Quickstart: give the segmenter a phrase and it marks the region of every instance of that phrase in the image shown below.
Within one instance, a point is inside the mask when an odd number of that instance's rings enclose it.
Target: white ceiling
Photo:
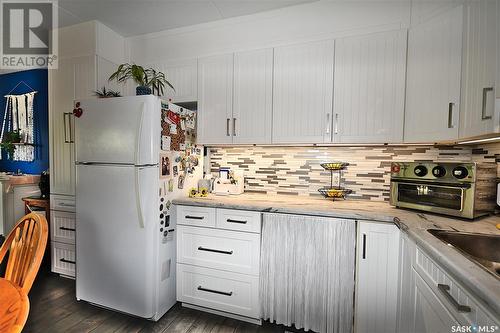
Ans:
[[[251,1],[245,0],[173,0],[59,0],[59,27],[67,26],[90,20],[98,20],[125,37],[143,34],[192,25],[233,17],[252,14],[298,4],[317,1],[318,0],[255,0]]]

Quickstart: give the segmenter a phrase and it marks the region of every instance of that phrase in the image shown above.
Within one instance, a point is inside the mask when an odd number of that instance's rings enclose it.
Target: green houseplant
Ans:
[[[165,87],[168,86],[175,91],[174,87],[168,81],[164,73],[157,71],[152,68],[145,69],[143,66],[125,63],[118,66],[117,71],[115,72],[109,77],[109,81],[116,80],[121,83],[131,79],[137,83],[136,94],[139,95],[155,94],[159,96],[163,95]]]
[[[20,143],[21,139],[21,136],[19,130],[14,130],[12,131],[6,132],[3,140],[1,144],[0,142],[0,147],[6,150],[10,158],[12,158],[15,151],[15,143]]]
[[[121,97],[121,96],[120,92],[115,91],[111,90],[107,90],[106,87],[103,87],[102,90],[100,90],[94,91],[95,96],[96,96],[99,98],[106,98],[117,97]]]

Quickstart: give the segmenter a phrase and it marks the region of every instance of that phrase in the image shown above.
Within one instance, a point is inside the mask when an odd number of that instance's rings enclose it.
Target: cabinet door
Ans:
[[[273,109],[273,127],[272,136],[273,143],[327,143],[332,141],[332,116],[333,74],[334,42],[330,40],[275,48],[274,53]]]
[[[95,56],[80,57],[65,59],[60,59],[58,69],[49,71],[49,129],[50,151],[50,170],[51,168],[50,186],[51,194],[74,195],[75,193],[74,136],[74,120],[72,114],[75,99],[90,98],[96,88],[95,63]]]
[[[464,138],[486,134],[492,134],[499,123],[499,115],[495,113],[495,95],[498,89],[496,83],[497,49],[497,36],[500,25],[496,20],[497,8],[500,4],[495,0],[469,1],[466,6],[466,11],[465,32],[466,30],[463,65],[464,69],[462,96],[462,107],[460,129],[460,137]]]
[[[415,316],[413,332],[424,333],[448,333],[451,331],[451,327],[460,325],[432,291],[426,283],[417,272],[413,270],[414,278],[415,300]]]
[[[454,9],[410,29],[408,39],[407,80],[405,126],[405,142],[433,142],[439,140],[449,140],[458,138],[462,44],[463,6]]]
[[[412,332],[414,325],[415,301],[414,275],[413,266],[414,262],[416,245],[405,232],[400,232],[400,241],[399,264],[400,268],[399,283],[399,297],[398,320],[397,332]]]
[[[232,112],[233,66],[233,54],[226,54],[198,59],[198,75],[199,73],[198,88],[199,99],[198,108],[198,143],[207,144],[215,144],[232,143],[232,128],[231,124]]]
[[[406,30],[398,30],[373,34],[357,37],[342,38],[335,41],[334,115],[334,141],[345,143],[399,143],[403,141],[403,131],[406,58]]]
[[[234,92],[233,127],[233,143],[246,143],[250,144],[267,143],[271,143],[272,107],[272,89],[273,49],[263,49],[254,51],[235,53],[234,58]]]
[[[165,94],[167,98],[171,98],[174,103],[181,102],[190,102],[197,101],[198,97],[197,91],[198,87],[197,74],[198,69],[197,67],[197,59],[191,59],[187,60],[183,60],[167,62],[164,67],[165,72],[167,79],[173,86],[175,90],[173,90],[167,86]]]
[[[72,212],[66,212],[54,210],[51,210],[50,216],[51,238],[52,241],[69,244],[75,244],[76,220],[76,214]]]
[[[399,230],[394,224],[382,224],[371,222],[359,222],[358,227],[357,257],[358,267],[356,287],[356,309],[355,314],[356,324],[356,333],[396,332],[398,293],[398,276],[399,264],[398,260],[399,248]]]

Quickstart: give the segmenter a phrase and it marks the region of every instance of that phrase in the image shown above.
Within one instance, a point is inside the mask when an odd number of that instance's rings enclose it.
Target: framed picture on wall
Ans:
[[[161,153],[160,156],[160,179],[167,179],[171,178],[172,173],[171,170],[172,163],[170,154],[165,153]]]

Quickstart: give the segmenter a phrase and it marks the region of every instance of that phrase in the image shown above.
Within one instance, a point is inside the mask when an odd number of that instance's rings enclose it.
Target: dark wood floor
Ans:
[[[75,332],[148,332],[189,333],[281,333],[285,331],[285,327],[268,323],[258,326],[236,320],[181,307],[178,303],[157,322],[153,322],[129,316],[93,306],[83,301],[77,302],[75,296],[75,281],[63,278],[51,273],[41,272],[38,277],[29,295],[30,303],[30,313],[27,323],[23,332],[49,333],[62,332],[68,333]]]

